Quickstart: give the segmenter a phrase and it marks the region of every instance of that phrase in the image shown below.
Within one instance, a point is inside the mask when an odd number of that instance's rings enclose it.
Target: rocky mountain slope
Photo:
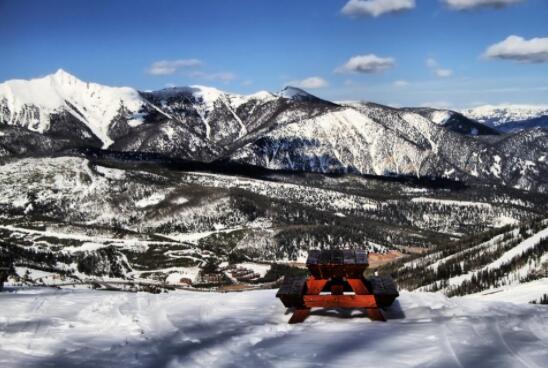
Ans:
[[[139,153],[152,153],[171,158],[205,162],[226,161],[272,169],[329,173],[352,173],[386,176],[395,175],[445,178],[468,182],[481,182],[543,192],[548,190],[547,165],[543,158],[546,131],[538,130],[536,140],[542,152],[531,156],[523,139],[515,139],[511,155],[496,139],[480,139],[475,136],[496,138],[497,132],[457,113],[429,109],[396,109],[371,103],[337,104],[320,99],[294,87],[289,87],[278,94],[262,92],[246,96],[228,93],[202,86],[172,88],[150,92],[140,92],[130,88],[115,88],[82,81],[62,70],[52,75],[28,81],[9,81],[0,85],[0,155],[44,155],[84,147]]]

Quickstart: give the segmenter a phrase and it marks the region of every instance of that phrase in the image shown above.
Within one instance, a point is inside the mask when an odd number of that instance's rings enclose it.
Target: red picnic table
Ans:
[[[293,309],[293,314],[288,323],[299,323],[305,320],[310,313],[311,308],[365,308],[370,318],[374,320],[386,321],[380,309],[390,306],[399,295],[395,282],[389,276],[364,278],[363,273],[369,265],[366,251],[361,249],[344,249],[342,250],[310,250],[306,264],[312,276],[286,276],[276,296],[280,299],[285,307]]]

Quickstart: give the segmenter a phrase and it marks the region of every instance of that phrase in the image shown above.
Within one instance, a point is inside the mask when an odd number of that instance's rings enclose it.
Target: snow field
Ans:
[[[227,294],[182,292],[155,295],[143,293],[120,293],[85,290],[18,289],[0,294],[2,309],[0,316],[0,367],[118,367],[122,365],[129,367],[347,367],[379,366],[388,367],[545,367],[548,360],[548,310],[547,306],[525,305],[460,298],[449,299],[440,294],[402,292],[398,301],[388,313],[388,323],[373,322],[355,312],[356,318],[338,317],[335,311],[317,311],[302,325],[289,325],[285,308],[275,297],[275,290],[266,290]]]

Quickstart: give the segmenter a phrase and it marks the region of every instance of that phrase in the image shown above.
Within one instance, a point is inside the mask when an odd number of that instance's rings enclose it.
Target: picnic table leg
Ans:
[[[366,295],[371,294],[365,285],[362,279],[347,279],[347,281],[350,285],[355,293],[358,295]],[[379,308],[368,308],[367,311],[368,315],[371,320],[382,321],[387,321]]]
[[[301,323],[302,322],[310,315],[310,308],[296,308],[294,311],[292,316],[289,321],[289,324]]]
[[[310,275],[306,282],[306,295],[319,295],[327,283],[328,280],[321,279],[317,279]],[[299,323],[303,322],[310,314],[310,308],[302,307],[298,307],[294,309],[293,314],[289,321],[290,324]]]
[[[386,319],[379,308],[368,308],[367,311],[368,315],[371,320],[380,321],[386,321]]]

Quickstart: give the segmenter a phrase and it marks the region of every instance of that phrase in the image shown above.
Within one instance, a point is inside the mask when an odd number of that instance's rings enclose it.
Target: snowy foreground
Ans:
[[[373,322],[366,318],[346,318],[335,311],[317,311],[303,324],[290,326],[286,323],[289,317],[272,290],[222,294],[215,293],[175,292],[157,295],[142,293],[137,294],[86,290],[43,289],[20,289],[0,293],[0,367],[280,367],[521,367],[548,367],[548,306],[486,301],[482,297],[449,299],[439,294],[403,292],[388,315],[389,322]]]

